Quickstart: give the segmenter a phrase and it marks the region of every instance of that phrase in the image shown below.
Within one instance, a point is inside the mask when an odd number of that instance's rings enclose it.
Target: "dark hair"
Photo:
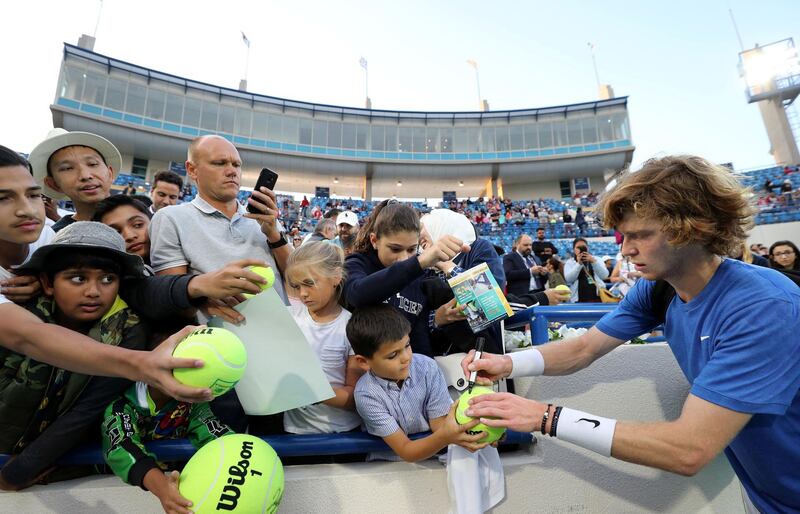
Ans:
[[[28,169],[32,174],[32,168],[29,162],[20,154],[4,146],[0,146],[0,167],[5,167],[22,166]]]
[[[338,215],[343,211],[337,208],[333,208],[324,213],[323,218],[326,219],[331,219],[335,220]]]
[[[382,201],[375,207],[363,226],[359,230],[354,247],[354,252],[364,253],[371,249],[370,234],[375,233],[378,238],[400,232],[414,232],[419,234],[421,229],[419,216],[414,209],[409,206],[390,199]]]
[[[151,190],[156,188],[158,182],[162,181],[176,185],[179,189],[183,189],[183,181],[181,177],[177,174],[171,171],[160,171],[155,174],[152,184]]]
[[[559,259],[554,256],[547,259],[546,263],[551,265],[555,271],[563,275],[564,273],[564,266],[563,262]]]
[[[588,243],[586,239],[581,237],[578,237],[573,240],[572,246],[573,250],[577,244],[581,242],[583,242],[587,247],[588,249]]]
[[[795,259],[793,267],[790,269],[800,271],[800,251],[796,245],[792,242],[787,240],[781,240],[773,243],[769,248],[768,254],[771,267],[777,269],[782,269],[782,267],[774,260],[773,256],[773,252],[776,247],[781,246],[788,246],[792,248],[795,254]]]
[[[352,315],[346,326],[346,334],[355,354],[368,358],[372,358],[382,344],[400,341],[411,332],[411,326],[407,319],[395,308],[387,304],[378,305],[365,307],[356,310]]]
[[[115,257],[113,253],[102,248],[81,249],[73,248],[65,248],[52,253],[44,264],[42,270],[52,282],[57,273],[70,269],[99,269],[105,272],[115,274],[121,278],[123,274],[123,266],[119,259]]]
[[[120,207],[128,205],[136,209],[149,218],[152,218],[149,210],[142,202],[135,198],[130,196],[118,194],[109,197],[99,202],[95,208],[95,212],[92,221],[102,222],[102,218],[107,214]]]

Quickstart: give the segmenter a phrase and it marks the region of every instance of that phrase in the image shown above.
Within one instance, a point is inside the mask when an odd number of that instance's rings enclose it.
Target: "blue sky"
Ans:
[[[251,40],[249,90],[289,98],[342,105],[364,106],[364,71],[359,65],[360,56],[368,60],[370,94],[375,108],[426,110],[473,110],[477,103],[475,76],[466,59],[478,61],[481,92],[493,109],[511,109],[568,104],[598,99],[588,42],[594,43],[601,82],[611,84],[618,96],[628,96],[636,164],[655,155],[680,152],[696,153],[717,162],[733,162],[738,169],[771,164],[769,145],[756,105],[747,105],[737,67],[739,47],[727,9],[732,8],[746,48],[793,36],[800,45],[800,1],[625,1],[613,2],[473,1],[305,1],[283,2],[140,1],[106,0],[103,4],[95,50],[115,58],[218,85],[236,87],[244,72],[246,51],[240,30]],[[5,8],[12,16],[0,35],[6,65],[0,98],[0,143],[27,153],[53,126],[48,106],[53,101],[63,41],[75,43],[81,33],[93,33],[100,4],[98,0],[29,2]]]

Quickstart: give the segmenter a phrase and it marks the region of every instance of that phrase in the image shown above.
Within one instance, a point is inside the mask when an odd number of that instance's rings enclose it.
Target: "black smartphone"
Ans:
[[[273,190],[277,181],[278,174],[269,168],[262,168],[262,169],[256,183],[254,190],[259,191],[261,187],[265,187],[271,190]],[[261,211],[256,210],[249,202],[246,207],[248,212],[255,214],[261,214]]]

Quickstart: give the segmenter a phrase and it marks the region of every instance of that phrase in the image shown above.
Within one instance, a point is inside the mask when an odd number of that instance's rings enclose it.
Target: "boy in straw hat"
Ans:
[[[116,174],[121,166],[121,155],[117,148],[108,140],[100,136],[85,132],[69,132],[61,128],[55,128],[48,133],[47,138],[36,146],[30,154],[30,159],[36,181],[43,186],[46,194],[53,199],[61,200],[69,198],[73,203],[76,213],[62,218],[52,226],[56,232],[76,221],[88,221],[92,219],[96,205],[110,195],[110,188]]]

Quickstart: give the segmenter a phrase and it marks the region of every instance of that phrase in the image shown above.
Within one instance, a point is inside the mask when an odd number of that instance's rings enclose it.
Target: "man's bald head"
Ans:
[[[211,134],[200,136],[192,140],[188,148],[187,160],[195,163],[200,153],[204,152],[207,146],[223,144],[235,148],[232,143],[223,137],[218,135]]]

